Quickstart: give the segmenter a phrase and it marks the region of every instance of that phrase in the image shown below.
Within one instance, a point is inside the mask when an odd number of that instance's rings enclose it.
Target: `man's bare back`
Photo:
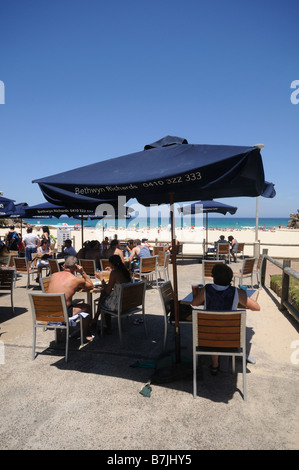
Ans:
[[[49,284],[48,291],[50,293],[56,293],[63,292],[66,298],[67,306],[71,306],[74,294],[81,288],[85,288],[85,281],[82,277],[78,277],[74,276],[71,272],[67,271],[60,271],[62,272],[52,273],[51,280]]]
[[[48,293],[64,293],[66,298],[67,308],[73,305],[72,312],[68,315],[74,315],[83,312],[89,313],[89,316],[83,319],[83,323],[84,335],[88,341],[94,339],[89,334],[89,325],[92,311],[90,305],[86,303],[79,303],[74,306],[73,303],[73,296],[79,289],[88,290],[93,289],[93,283],[87,274],[83,272],[83,267],[78,265],[76,258],[71,256],[67,258],[65,265],[65,270],[52,274],[48,289]],[[75,273],[79,273],[81,276],[75,276]]]

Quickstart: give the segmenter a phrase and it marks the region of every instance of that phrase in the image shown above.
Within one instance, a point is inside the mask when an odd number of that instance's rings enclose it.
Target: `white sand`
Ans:
[[[264,248],[268,249],[268,254],[275,258],[299,258],[299,230],[282,228],[271,231],[258,230],[258,239],[261,243],[260,248],[260,253]],[[111,227],[104,230],[104,236],[108,236],[111,240],[116,233],[119,240],[148,238],[149,241],[153,243],[157,240],[159,242],[169,242],[171,237],[169,229],[163,229],[159,231],[156,229],[133,229],[135,230],[117,229]],[[214,229],[208,229],[208,241],[212,243],[217,240],[222,233],[226,238],[230,235],[234,236],[238,242],[243,242],[248,245],[245,247],[245,255],[250,256],[254,255],[253,246],[255,239],[255,230],[251,229],[228,230]],[[176,229],[175,233],[179,241],[184,243],[183,253],[190,254],[202,254],[202,242],[206,235],[205,229],[194,229],[194,230],[183,228],[185,229]],[[103,238],[103,232],[102,228],[84,228],[84,241],[96,239],[102,242]],[[75,249],[80,250],[82,237],[81,230],[71,230],[71,236]],[[57,239],[57,228],[50,228],[50,233]],[[4,236],[8,229],[0,229],[0,236]],[[37,234],[41,235],[41,230],[36,230]],[[25,229],[23,229],[23,234],[25,233]]]

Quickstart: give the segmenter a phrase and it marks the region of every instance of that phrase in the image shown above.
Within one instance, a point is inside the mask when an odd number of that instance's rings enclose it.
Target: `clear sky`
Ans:
[[[6,197],[32,205],[45,201],[37,184],[32,184],[32,180],[110,158],[141,150],[145,145],[168,135],[184,137],[189,143],[206,144],[253,145],[261,142],[266,146],[262,152],[266,179],[274,183],[278,195],[272,201],[260,197],[259,212],[260,217],[287,217],[299,208],[299,170],[298,146],[299,104],[291,103],[291,94],[299,99],[290,83],[299,80],[298,54],[299,34],[299,2],[295,0],[216,0],[212,1],[192,0],[110,0],[0,0],[0,80],[4,86],[4,104],[0,104],[0,189]],[[229,198],[220,201],[239,207],[236,216],[255,217],[255,198]]]

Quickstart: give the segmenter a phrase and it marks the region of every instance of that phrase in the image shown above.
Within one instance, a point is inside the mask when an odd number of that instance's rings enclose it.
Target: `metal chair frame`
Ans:
[[[121,322],[122,318],[126,317],[130,315],[142,312],[144,326],[146,335],[147,335],[146,321],[145,316],[145,299],[146,281],[138,281],[140,282],[133,283],[121,284],[120,291],[118,302],[118,308],[116,312],[113,312],[102,307],[101,310],[101,335],[103,335],[103,315],[107,314],[113,317],[117,317],[118,321],[118,325],[120,340],[121,345],[122,343],[122,333]]]
[[[243,387],[243,398],[245,402],[247,398],[246,373],[246,310],[218,312],[209,311],[198,309],[193,309],[192,316],[193,346],[193,397],[197,398],[197,364],[198,356],[207,355],[232,356],[232,369],[235,374],[235,357],[242,357]]]
[[[55,341],[57,344],[57,330],[66,330],[65,360],[67,363],[68,357],[70,332],[69,331],[69,319],[67,309],[66,301],[64,293],[40,293],[28,292],[31,307],[33,322],[33,335],[32,356],[32,360],[34,360],[36,355],[35,353],[36,347],[36,334],[37,328],[49,328],[55,330]],[[81,347],[83,344],[83,328],[82,317],[79,318],[80,323]]]

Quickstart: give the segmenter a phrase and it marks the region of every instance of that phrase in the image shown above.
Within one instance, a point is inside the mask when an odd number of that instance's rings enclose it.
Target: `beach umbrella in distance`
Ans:
[[[100,220],[106,217],[110,217],[110,214],[107,214],[107,210],[99,211],[98,215],[95,214],[95,210],[87,207],[69,207],[53,204],[49,202],[45,202],[37,205],[29,206],[25,207],[24,212],[24,217],[31,218],[59,218],[63,215],[67,215],[68,217],[72,217],[81,220],[81,241],[83,246],[84,238],[84,220],[92,219],[95,220]],[[114,212],[115,217],[118,217],[118,208],[116,203],[114,202],[111,208]],[[125,218],[129,217],[128,212],[130,208],[125,208]],[[92,204],[95,206],[95,203]]]
[[[84,204],[84,200],[91,199],[109,200],[113,197],[125,196],[127,199],[136,198],[140,204],[145,205],[170,203],[171,221],[171,238],[174,245],[174,202],[193,201],[195,193],[200,200],[210,200],[215,198],[236,197],[244,196],[255,197],[261,194],[263,190],[265,179],[262,159],[259,148],[248,146],[190,144],[184,138],[168,136],[154,143],[147,145],[141,151],[99,162],[61,173],[34,180],[39,186],[44,196],[49,202],[66,201],[68,205],[77,203]],[[178,307],[178,293],[176,256],[173,255],[173,285],[174,293],[176,360],[180,362],[180,341]]]
[[[225,215],[228,213],[232,215],[236,213],[237,207],[232,206],[222,203],[218,201],[210,200],[212,201],[200,201],[189,204],[179,208],[178,209],[179,212],[184,215],[192,215],[197,213],[201,213],[201,212],[206,214],[206,245],[208,242],[208,213],[219,213]]]
[[[0,197],[0,217],[2,218],[9,217],[10,213],[16,212],[15,211],[15,207],[14,200],[3,197]]]
[[[0,218],[18,219],[22,219],[24,215],[25,207],[29,206],[28,205],[27,203],[22,203],[14,204],[14,201],[4,198],[0,198]],[[6,205],[1,202],[4,200],[8,201]],[[21,235],[22,233],[22,222],[21,224]],[[2,203],[5,208],[2,207]]]

